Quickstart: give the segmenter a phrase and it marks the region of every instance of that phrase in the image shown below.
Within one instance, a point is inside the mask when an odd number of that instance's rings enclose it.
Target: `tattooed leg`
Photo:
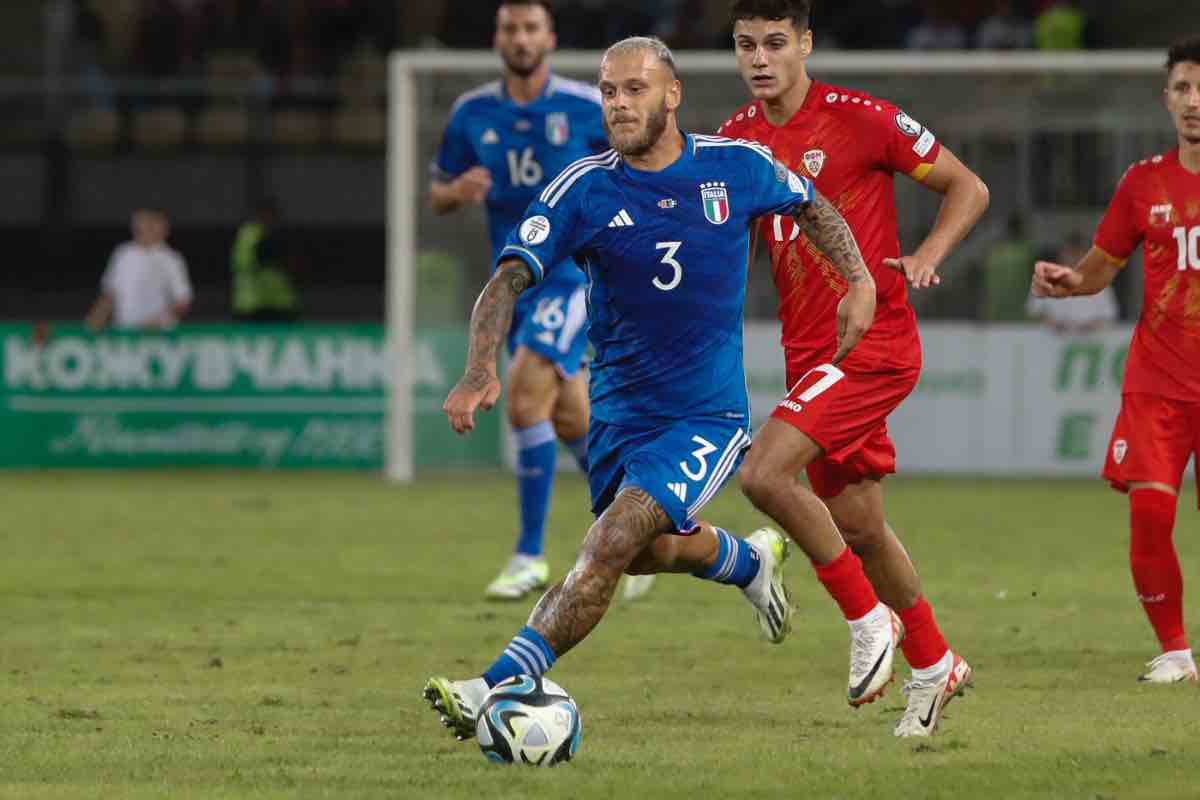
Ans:
[[[589,530],[575,565],[569,574],[544,595],[532,612],[527,624],[539,633],[559,657],[583,640],[598,623],[608,608],[620,577],[638,554],[659,536],[671,528],[671,521],[654,499],[640,489],[628,488],[620,493],[611,505]]]

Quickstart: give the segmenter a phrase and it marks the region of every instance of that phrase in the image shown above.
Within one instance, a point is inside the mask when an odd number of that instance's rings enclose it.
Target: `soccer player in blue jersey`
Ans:
[[[544,595],[527,622],[481,677],[465,680],[431,677],[423,694],[459,739],[474,736],[476,711],[491,686],[517,674],[541,675],[588,634],[604,615],[622,573],[680,572],[742,587],[770,640],[781,641],[790,615],[779,569],[787,551],[781,533],[763,529],[744,541],[695,517],[735,471],[749,442],[749,411],[742,356],[743,309],[751,222],[763,214],[791,214],[852,286],[838,310],[840,360],[869,328],[875,309],[875,287],[847,224],[809,182],[778,164],[761,144],[682,133],[675,118],[682,96],[671,53],[659,40],[639,37],[617,43],[604,55],[599,81],[611,151],[576,162],[554,179],[530,206],[502,250],[497,270],[475,304],[467,369],[443,406],[453,428],[461,434],[473,429],[475,411],[493,406],[501,391],[495,359],[517,299],[531,286],[549,279],[569,255],[588,273],[589,335],[595,350],[591,379],[590,486],[596,520],[587,533],[573,570]],[[807,530],[791,533],[813,562],[830,563],[847,548],[819,498],[797,495],[812,520]],[[880,652],[870,680],[882,687],[891,677],[890,648]],[[872,593],[859,564],[859,586]]]
[[[607,148],[601,119],[599,94],[593,86],[553,75],[546,60],[556,41],[548,2],[505,0],[497,11],[495,46],[505,64],[503,78],[463,94],[454,105],[434,166],[430,200],[434,211],[442,215],[473,204],[486,203],[493,255],[499,254],[508,232],[520,222],[523,212],[551,178],[577,159]],[[520,529],[513,556],[484,593],[491,599],[514,600],[548,584],[549,568],[543,552],[544,531],[554,477],[558,438],[564,441],[586,472],[588,408],[586,369],[582,365],[586,343],[586,308],[583,273],[570,263],[520,297],[506,341],[513,360],[508,374],[507,415],[516,437]]]

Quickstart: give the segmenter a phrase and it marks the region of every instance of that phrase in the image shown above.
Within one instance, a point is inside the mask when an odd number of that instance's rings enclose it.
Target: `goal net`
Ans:
[[[897,104],[930,129],[988,183],[993,205],[978,228],[941,269],[945,281],[938,291],[914,293],[913,300],[923,324],[927,368],[939,350],[940,325],[947,337],[984,315],[979,273],[988,248],[1005,234],[1008,218],[1019,214],[1039,247],[1050,248],[1076,230],[1088,235],[1128,163],[1174,146],[1173,131],[1160,103],[1164,57],[1159,52],[1044,54],[996,54],[822,53],[810,59],[810,73],[824,81],[863,90]],[[456,97],[499,76],[499,60],[492,52],[398,52],[391,57],[388,165],[388,330],[396,367],[388,408],[387,476],[407,480],[418,470],[499,464],[504,456],[502,411],[481,415],[479,428],[471,437],[455,438],[440,413],[441,402],[463,368],[470,308],[491,267],[485,215],[479,207],[438,218],[428,210],[429,167]],[[685,96],[679,119],[686,130],[710,134],[748,99],[730,52],[677,53]],[[747,363],[756,416],[768,412],[784,386],[774,327],[774,296],[768,271],[757,265],[752,274],[747,302]],[[939,199],[906,180],[896,180],[901,245],[910,252],[934,221]],[[980,472],[1062,471],[1011,453],[989,463],[987,440],[968,445],[958,469]],[[594,82],[599,53],[563,52],[551,56],[555,72]],[[966,363],[959,374],[931,375],[969,392],[991,379],[986,365]],[[1134,275],[1122,290],[1122,318],[1134,318],[1138,292]],[[963,426],[990,427],[970,415],[983,413],[987,400],[977,398],[978,411],[963,405]],[[1103,428],[1108,398],[1089,411]],[[1096,458],[1091,445],[1074,468],[1088,469]],[[1097,391],[1111,392],[1111,375]],[[1086,433],[1098,442],[1102,433]]]

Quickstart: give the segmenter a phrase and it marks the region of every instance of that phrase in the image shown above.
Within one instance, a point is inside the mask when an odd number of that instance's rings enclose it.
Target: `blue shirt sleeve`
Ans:
[[[550,191],[556,187],[552,181],[544,193],[530,204],[519,225],[510,232],[496,262],[515,256],[525,261],[533,273],[535,282],[542,282],[549,272],[568,259],[585,246],[590,233],[586,223],[584,204],[587,190],[578,184],[565,193],[556,195]]]
[[[810,179],[798,175],[777,159],[770,155],[770,151],[763,148],[749,153],[751,179],[755,189],[754,194],[756,206],[754,216],[761,216],[776,213],[785,213],[806,205],[812,201],[813,193],[813,185]]]
[[[433,176],[436,180],[450,181],[480,163],[466,128],[466,116],[461,109],[452,116],[445,130],[439,151],[432,165]]]

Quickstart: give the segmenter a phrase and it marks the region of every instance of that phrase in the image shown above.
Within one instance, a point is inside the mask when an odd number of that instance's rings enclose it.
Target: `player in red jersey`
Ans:
[[[885,518],[881,479],[895,470],[895,449],[887,433],[886,418],[916,386],[921,364],[920,340],[904,280],[917,289],[938,284],[937,266],[971,229],[988,205],[987,187],[926,129],[896,107],[858,91],[831,86],[809,78],[805,62],[812,49],[808,0],[735,0],[730,9],[739,68],[755,100],[737,111],[718,133],[765,143],[786,166],[811,179],[848,221],[878,288],[874,325],[843,360],[837,361],[835,314],[847,290],[846,283],[792,221],[774,217],[760,220],[759,239],[768,243],[779,301],[789,392],[757,437],[741,472],[743,488],[755,505],[792,531],[788,520],[802,472],[806,471],[814,491],[822,498],[882,600],[898,614],[905,628],[900,646],[913,671],[906,709],[895,729],[896,736],[929,736],[935,731],[943,706],[961,690],[972,673],[969,665],[946,645],[909,557]],[[898,171],[945,197],[933,230],[913,255],[900,255],[892,178]]]
[[[1178,148],[1131,165],[1122,178],[1094,237],[1093,247],[1074,267],[1045,262],[1035,264],[1032,288],[1035,295],[1055,297],[1096,294],[1111,283],[1141,241],[1144,245],[1144,304],[1127,356],[1120,413],[1114,428],[1103,475],[1115,489],[1129,494],[1131,534],[1129,556],[1134,585],[1163,651],[1138,680],[1153,683],[1196,682],[1197,670],[1183,622],[1182,575],[1173,540],[1178,491],[1187,461],[1194,454],[1200,459],[1200,37],[1173,46],[1168,53],[1165,102],[1177,130]]]

